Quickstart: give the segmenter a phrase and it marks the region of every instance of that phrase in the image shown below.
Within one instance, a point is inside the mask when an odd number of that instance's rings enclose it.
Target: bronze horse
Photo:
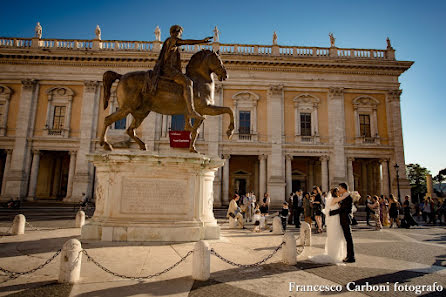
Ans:
[[[197,152],[194,145],[198,135],[198,129],[204,120],[196,120],[191,127],[185,100],[182,95],[182,87],[171,81],[161,78],[158,83],[155,95],[144,91],[149,75],[143,71],[132,72],[122,75],[112,71],[108,71],[103,74],[104,97],[104,110],[108,105],[111,86],[115,80],[120,79],[117,88],[117,98],[119,109],[104,119],[104,126],[100,138],[100,145],[110,151],[112,146],[105,141],[106,128],[113,123],[125,117],[130,113],[133,117],[133,121],[126,131],[129,136],[136,141],[141,150],[146,150],[145,143],[137,136],[135,131],[151,111],[166,115],[185,115],[185,130],[191,131],[190,152]],[[226,113],[230,116],[230,123],[226,132],[229,139],[233,136],[234,124],[234,118],[233,111],[228,107],[212,105],[214,84],[211,74],[215,73],[220,81],[227,79],[227,73],[218,53],[208,50],[201,50],[192,56],[186,68],[186,75],[193,81],[194,99],[194,106],[196,111],[203,116],[210,115],[214,116]]]

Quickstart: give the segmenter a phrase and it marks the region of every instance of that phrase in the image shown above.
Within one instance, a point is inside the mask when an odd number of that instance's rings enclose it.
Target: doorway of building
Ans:
[[[235,188],[237,192],[240,196],[246,194],[246,188],[247,182],[245,178],[236,178],[235,183]]]
[[[41,154],[39,166],[38,181],[36,192],[36,198],[41,199],[47,199],[62,200],[66,196],[68,181],[68,177],[70,158],[69,153],[65,151],[41,151]]]

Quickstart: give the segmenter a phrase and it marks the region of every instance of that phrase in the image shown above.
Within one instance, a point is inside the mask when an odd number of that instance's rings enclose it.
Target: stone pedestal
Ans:
[[[96,166],[97,181],[96,192],[96,210],[90,222],[82,227],[81,238],[86,239],[109,241],[165,241],[174,242],[195,241],[207,239],[220,239],[220,229],[213,214],[213,186],[214,174],[219,167],[223,166],[224,161],[216,157],[212,158],[197,154],[179,154],[157,155],[150,152],[136,152],[123,151],[106,154],[88,154],[89,161]]]

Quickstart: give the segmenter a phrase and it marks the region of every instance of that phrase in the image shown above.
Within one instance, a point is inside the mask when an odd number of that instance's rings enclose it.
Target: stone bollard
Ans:
[[[311,246],[311,226],[306,222],[301,222],[300,233],[300,245],[304,245],[305,242],[305,246]]]
[[[210,251],[208,243],[204,241],[200,240],[195,244],[193,256],[192,271],[192,277],[194,280],[205,281],[210,278]]]
[[[273,218],[273,234],[283,234],[283,229],[281,219],[279,216],[277,216]]]
[[[26,219],[24,215],[23,214],[20,214],[16,215],[13,221],[13,224],[11,232],[12,235],[20,235],[25,233],[25,227]]]
[[[283,239],[285,243],[283,247],[282,248],[282,261],[284,264],[291,265],[295,265],[297,262],[296,240],[294,236],[291,232],[286,232]]]
[[[237,228],[238,224],[236,219],[231,217],[229,217],[229,228],[234,229],[232,228]]]
[[[82,255],[82,247],[80,241],[76,239],[69,239],[64,245],[61,254],[60,266],[58,283],[65,283],[74,284],[78,282],[80,278],[81,265]]]
[[[76,215],[75,224],[76,228],[82,228],[82,227],[85,223],[85,212],[81,210],[79,210]]]

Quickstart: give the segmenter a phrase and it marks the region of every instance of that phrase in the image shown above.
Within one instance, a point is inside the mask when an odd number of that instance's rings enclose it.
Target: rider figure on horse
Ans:
[[[204,44],[209,43],[212,37],[207,37],[202,40],[184,40],[180,38],[183,32],[183,28],[178,25],[173,25],[170,29],[170,37],[166,39],[154,68],[152,76],[149,82],[149,91],[151,94],[155,94],[159,80],[161,76],[172,80],[183,87],[183,95],[190,117],[199,120],[205,119],[195,111],[193,97],[193,84],[192,80],[182,73],[180,54],[180,46],[185,45]]]

